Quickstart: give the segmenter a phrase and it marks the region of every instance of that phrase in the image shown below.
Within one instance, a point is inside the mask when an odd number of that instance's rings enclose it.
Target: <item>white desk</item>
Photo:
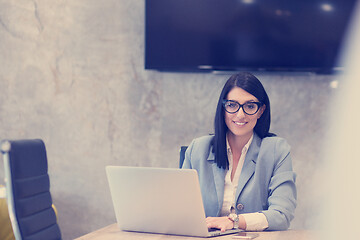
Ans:
[[[129,232],[121,231],[116,224],[113,224],[88,234],[74,240],[139,240],[192,240],[196,239],[199,240],[203,240],[207,238],[179,236],[170,235],[154,234],[133,232]],[[258,232],[259,236],[254,240],[316,240],[316,233],[306,230],[286,230],[288,231]],[[227,235],[223,236],[215,237],[208,239],[219,240],[233,240],[233,235]]]

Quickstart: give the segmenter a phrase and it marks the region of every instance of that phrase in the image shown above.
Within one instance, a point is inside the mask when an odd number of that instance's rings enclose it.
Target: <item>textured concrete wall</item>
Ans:
[[[115,222],[113,210],[104,169],[107,164],[118,165],[177,167],[179,145],[188,145],[193,138],[213,132],[213,118],[216,102],[223,84],[230,75],[175,73],[162,73],[144,70],[144,0],[78,0],[74,1],[66,0],[0,0],[0,138],[42,138],[47,146],[52,195],[59,212],[59,220],[64,239],[71,239]],[[283,73],[269,74],[255,74],[261,79],[270,96],[272,107],[272,131],[287,139],[291,145],[294,168],[298,175],[298,207],[292,228],[306,228],[312,225],[312,215],[316,214],[317,204],[313,197],[317,191],[311,188],[312,181],[318,170],[327,161],[319,156],[326,130],[329,102],[336,90],[329,86],[338,77],[306,74],[287,74]],[[0,167],[0,178],[4,170]]]

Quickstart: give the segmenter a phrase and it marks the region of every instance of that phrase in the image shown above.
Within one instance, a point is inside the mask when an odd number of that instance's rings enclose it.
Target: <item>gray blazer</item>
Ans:
[[[277,137],[268,137],[261,139],[255,134],[253,140],[248,150],[240,177],[236,193],[236,206],[238,214],[246,213],[261,212],[266,216],[269,226],[266,230],[287,230],[293,217],[296,205],[296,190],[295,181],[296,175],[292,169],[292,163],[290,155],[290,147],[284,139]],[[193,140],[186,152],[183,168],[192,169],[196,169],[198,173],[206,216],[219,216],[223,203],[224,189],[226,170],[218,167],[214,160],[214,156],[210,142],[214,136],[205,136]]]

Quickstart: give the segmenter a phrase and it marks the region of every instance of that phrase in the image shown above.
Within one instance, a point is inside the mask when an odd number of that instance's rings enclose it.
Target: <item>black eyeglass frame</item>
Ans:
[[[237,113],[241,108],[245,114],[250,115],[255,115],[259,110],[263,104],[264,103],[258,102],[246,102],[243,104],[241,104],[238,102],[237,101],[224,99],[222,103],[223,103],[224,110],[229,113],[232,114],[233,114]],[[250,114],[245,111],[243,107],[245,105],[249,103],[257,104],[258,108],[255,113]],[[239,107],[238,108],[236,111],[231,112],[226,109],[225,104],[227,103],[230,102],[238,104]]]

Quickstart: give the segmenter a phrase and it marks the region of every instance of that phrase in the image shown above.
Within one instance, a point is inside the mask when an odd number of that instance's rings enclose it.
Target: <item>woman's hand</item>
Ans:
[[[216,228],[221,230],[221,232],[223,232],[229,229],[233,229],[234,225],[234,222],[232,221],[227,217],[207,217],[206,219],[207,227],[210,228]],[[246,224],[245,220],[243,216],[239,215],[239,226],[237,226],[241,229],[246,229]]]
[[[206,219],[207,227],[210,228],[216,228],[221,230],[221,232],[224,232],[225,230],[232,229],[234,223],[227,217],[207,217]]]

